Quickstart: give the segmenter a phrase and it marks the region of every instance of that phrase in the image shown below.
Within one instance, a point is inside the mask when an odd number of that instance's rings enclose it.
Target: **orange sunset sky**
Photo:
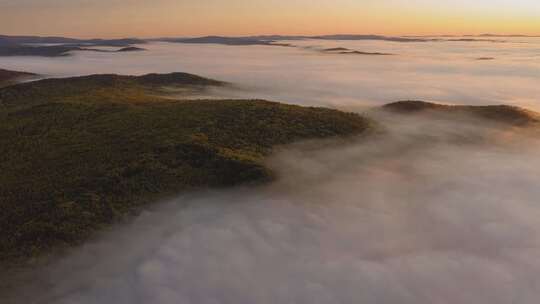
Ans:
[[[486,33],[540,35],[540,0],[332,0],[200,0],[194,1],[170,0],[0,0],[0,34],[23,35],[55,35],[85,37],[123,37],[130,36],[147,37],[219,35],[286,34],[333,34],[340,33],[363,34],[405,35],[458,34],[475,34]]]

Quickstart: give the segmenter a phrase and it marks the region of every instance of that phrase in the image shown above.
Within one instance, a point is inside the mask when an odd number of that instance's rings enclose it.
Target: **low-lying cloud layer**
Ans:
[[[361,303],[440,304],[471,303],[481,304],[536,303],[540,282],[540,207],[537,200],[540,196],[540,144],[537,138],[521,137],[512,130],[494,129],[466,119],[454,122],[382,115],[377,119],[390,130],[388,134],[347,143],[307,144],[282,150],[270,162],[280,178],[267,187],[192,194],[174,199],[148,211],[128,225],[123,226],[26,278],[8,280],[19,288],[6,303],[116,303],[226,303]],[[98,73],[137,74],[184,71],[232,82],[240,86],[237,90],[210,92],[208,96],[263,98],[307,105],[326,105],[353,110],[403,99],[419,99],[465,104],[511,103],[539,109],[539,39],[529,37],[530,43],[483,44],[462,42],[428,43],[398,43],[375,41],[299,41],[300,48],[249,46],[188,45],[161,43],[146,44],[147,52],[119,54],[79,53],[67,58],[0,58],[0,67],[55,76],[68,76]],[[400,54],[395,56],[345,56],[312,51],[338,47],[373,52]]]
[[[260,98],[309,105],[322,105],[343,108],[377,105],[398,100],[417,99],[439,102],[465,104],[514,104],[539,109],[537,98],[540,94],[540,88],[537,84],[540,80],[540,38],[521,38],[506,38],[510,41],[504,44],[485,42],[437,42],[405,43],[367,40],[361,41],[307,40],[294,41],[298,48],[290,48],[266,46],[231,46],[203,44],[151,43],[142,46],[149,51],[117,54],[86,52],[75,52],[73,57],[57,58],[0,58],[0,68],[22,70],[52,76],[69,76],[99,73],[138,74],[166,72],[189,72],[238,84],[243,90],[222,94],[227,97]],[[320,49],[343,48],[369,53],[396,54],[393,56],[353,56],[323,53]],[[490,57],[497,60],[475,60]]]
[[[17,295],[15,303],[116,303],[203,303],[361,303],[440,304],[471,303],[484,304],[537,303],[540,286],[540,221],[540,187],[540,144],[538,140],[518,135],[513,130],[485,128],[477,121],[473,123],[380,116],[387,129],[387,134],[342,143],[305,143],[279,152],[269,161],[280,177],[275,183],[261,188],[200,193],[182,196],[146,212],[132,223],[78,250],[33,278],[22,294]]]

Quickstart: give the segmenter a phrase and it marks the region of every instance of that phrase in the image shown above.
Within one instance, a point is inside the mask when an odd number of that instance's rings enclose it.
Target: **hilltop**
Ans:
[[[118,50],[115,52],[135,52],[144,51],[147,49],[136,47],[130,46],[132,47],[125,47]]]
[[[487,119],[493,122],[502,123],[518,126],[527,126],[540,123],[540,114],[529,110],[514,106],[506,105],[473,106],[463,105],[446,105],[420,101],[398,101],[400,102],[391,103],[383,106],[381,109],[395,113],[406,114],[437,115],[443,115],[446,117],[452,117],[467,115],[477,118]]]
[[[0,91],[0,106],[4,106],[4,110],[13,107],[27,107],[42,104],[49,104],[53,102],[64,102],[68,99],[70,103],[80,102],[85,103],[147,103],[151,101],[161,102],[162,98],[153,96],[166,93],[161,88],[176,86],[194,90],[201,90],[212,86],[216,87],[228,85],[226,83],[186,73],[171,73],[169,74],[150,74],[142,76],[128,76],[109,74],[93,75],[68,78],[53,78],[7,87]]]
[[[9,44],[16,45],[39,44],[71,44],[109,46],[118,47],[127,46],[135,44],[143,44],[147,42],[141,39],[133,38],[111,39],[83,39],[60,37],[52,37],[30,36],[16,36],[0,35],[0,45],[5,45]]]
[[[197,43],[204,44],[208,43],[230,45],[277,45],[282,45],[276,42],[280,41],[288,41],[313,39],[326,40],[373,40],[397,42],[422,42],[431,41],[431,40],[420,38],[394,37],[375,35],[334,35],[312,36],[297,36],[275,35],[263,35],[261,36],[227,37],[225,36],[211,36],[191,38],[160,38],[154,40],[167,42],[186,43]]]
[[[274,175],[265,165],[265,159],[276,146],[303,140],[360,134],[370,129],[370,121],[359,115],[321,108],[295,106],[260,100],[173,100],[161,97],[163,87],[180,87],[190,89],[203,89],[214,86],[226,86],[228,83],[183,73],[138,76],[98,75],[59,79],[49,79],[10,86],[0,90],[0,209],[0,261],[10,264],[82,242],[99,230],[163,196],[201,188],[230,186],[268,181]]]

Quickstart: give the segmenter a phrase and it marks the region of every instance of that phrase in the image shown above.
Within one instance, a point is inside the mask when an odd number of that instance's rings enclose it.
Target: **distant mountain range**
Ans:
[[[14,36],[0,35],[0,56],[40,56],[49,57],[68,56],[71,51],[117,52],[138,51],[145,50],[134,46],[151,42],[161,42],[195,44],[216,44],[234,46],[249,46],[256,45],[290,47],[294,47],[289,41],[316,40],[356,41],[369,40],[406,43],[441,42],[486,42],[503,43],[508,41],[492,38],[519,37],[525,38],[537,36],[515,35],[499,35],[491,34],[456,36],[392,36],[370,35],[337,34],[333,35],[303,36],[299,35],[265,35],[230,37],[224,36],[209,36],[188,38],[184,37],[168,37],[148,39],[129,38],[117,39],[80,39],[61,37],[21,36]],[[122,49],[113,51],[96,49],[95,47],[117,47]]]
[[[0,35],[0,56],[33,56],[52,57],[67,56],[72,51],[87,51],[110,52],[118,52],[139,51],[144,49],[132,47],[133,45],[147,43],[144,40],[132,38],[120,39],[79,39],[60,37],[21,36],[10,36]],[[95,47],[117,47],[122,49],[115,51],[111,51],[95,49]]]
[[[12,36],[0,35],[0,45],[15,44],[70,44],[85,45],[100,46],[123,47],[135,44],[143,44],[147,41],[140,39],[133,38],[117,39],[80,39],[60,37],[51,37],[29,36]]]
[[[180,43],[203,44],[212,44],[235,45],[270,45],[275,41],[272,39],[265,39],[250,37],[232,37],[210,36],[205,37],[189,38],[165,38],[155,39],[155,41],[169,42],[174,43]]]
[[[263,35],[261,36],[229,37],[217,36],[209,36],[193,38],[163,38],[153,39],[153,41],[159,41],[179,43],[223,44],[228,45],[283,45],[277,41],[288,41],[313,39],[324,40],[377,40],[399,42],[422,42],[431,41],[428,39],[397,37],[393,37],[374,35],[333,35],[311,36],[295,36],[273,35]]]
[[[426,42],[431,40],[425,39],[397,37],[392,37],[373,35],[338,35],[316,36],[287,36],[277,35],[236,37],[210,36],[190,38],[167,38],[145,39],[147,40],[133,38],[117,39],[79,39],[60,37],[18,36],[10,36],[0,35],[0,56],[29,56],[56,57],[67,56],[73,51],[119,52],[138,51],[145,50],[134,46],[154,41],[161,42],[199,44],[217,44],[235,46],[263,45],[268,46],[295,47],[282,41],[306,40],[310,39],[329,40],[376,40],[398,42]],[[114,51],[96,49],[95,47],[105,47],[120,47],[121,49]],[[358,51],[356,54],[372,54]]]
[[[350,41],[369,40],[410,43],[427,42],[443,42],[447,41],[468,42],[505,42],[507,41],[496,39],[481,39],[484,38],[489,38],[520,37],[525,38],[538,36],[514,35],[496,35],[492,34],[472,35],[454,36],[450,35],[442,36],[394,36],[372,35],[339,34],[329,35],[305,36],[297,35],[293,36],[281,35],[269,35],[247,36],[235,37],[213,36],[209,36],[190,38],[163,38],[151,39],[148,41],[158,41],[178,43],[190,43],[236,45],[282,45],[281,41],[316,40],[346,40]]]

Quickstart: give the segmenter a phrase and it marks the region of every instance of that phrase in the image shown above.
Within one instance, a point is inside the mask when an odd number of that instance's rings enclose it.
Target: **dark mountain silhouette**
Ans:
[[[67,44],[69,45],[34,46],[30,45],[10,45],[0,46],[0,56],[29,56],[52,57],[58,57],[69,56],[71,51],[87,51],[107,53],[116,53],[140,51],[145,51],[145,49],[136,47],[126,47],[116,50],[105,50],[92,47]]]
[[[0,56],[32,56],[53,57],[68,56],[71,51],[90,51],[115,52],[96,49],[94,47],[121,47],[120,52],[131,51],[135,50],[134,44],[143,44],[147,41],[133,38],[123,39],[78,39],[59,37],[20,36],[6,36],[0,36]]]
[[[116,51],[117,52],[133,52],[144,51],[147,49],[136,47],[126,47],[122,48]]]
[[[328,52],[337,52],[346,51],[350,51],[350,49],[342,47],[338,47],[334,48],[328,48],[323,50],[323,51]]]
[[[308,38],[312,39],[331,40],[376,40],[396,42],[425,42],[430,40],[417,38],[396,37],[392,37],[376,35],[323,35],[321,36],[309,36]]]
[[[160,41],[182,43],[198,43],[203,44],[208,43],[230,45],[276,45],[283,46],[275,43],[276,41],[285,40],[303,40],[310,39],[333,40],[377,40],[399,42],[424,42],[430,40],[415,38],[392,37],[373,35],[334,35],[312,36],[288,36],[272,35],[266,36],[261,36],[231,37],[215,36],[211,36],[192,38],[160,38],[155,40]]]
[[[351,55],[365,55],[384,56],[388,56],[395,55],[390,53],[372,52],[354,51],[343,51],[345,52],[341,52],[338,54]]]
[[[51,37],[29,36],[14,36],[0,35],[0,45],[11,44],[70,44],[102,46],[111,46],[116,47],[127,46],[135,44],[143,44],[147,41],[140,39],[133,38],[115,39],[80,39],[60,37]]]
[[[11,44],[11,45],[0,46],[0,56],[34,56],[51,57],[55,57],[68,56],[70,51],[74,51],[81,50],[84,48],[77,46],[66,46],[62,45],[48,46],[40,46],[18,45]]]
[[[205,37],[191,38],[165,38],[157,39],[160,41],[178,43],[208,44],[213,44],[234,45],[232,46],[241,45],[270,45],[275,41],[271,40],[266,40],[258,39],[247,37],[232,37],[210,36]]]
[[[335,47],[337,48],[333,48],[323,49],[322,52],[334,54],[353,55],[366,55],[385,56],[392,55],[394,54],[379,52],[368,52],[353,50],[347,48],[339,47]]]

